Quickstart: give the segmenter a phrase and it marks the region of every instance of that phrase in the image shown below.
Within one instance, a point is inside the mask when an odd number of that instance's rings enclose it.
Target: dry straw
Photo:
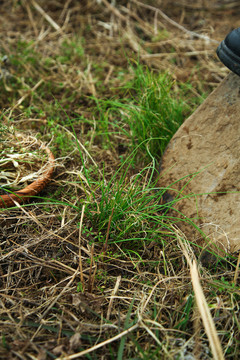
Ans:
[[[39,141],[34,137],[25,135],[21,133],[17,133],[15,134],[8,134],[6,140],[3,140],[3,150],[4,152],[2,162],[9,167],[9,162],[13,162],[15,167],[13,167],[14,171],[2,171],[0,175],[6,174],[6,175],[15,177],[14,181],[8,181],[7,183],[15,186],[27,181],[34,181],[22,189],[8,192],[0,195],[0,207],[3,208],[13,206],[15,202],[26,202],[30,197],[35,196],[45,187],[52,177],[55,165],[55,160],[53,155],[49,148],[40,141]],[[21,168],[26,168],[27,163],[26,159],[27,155],[31,155],[30,159],[30,163],[33,162],[39,164],[39,170],[29,173],[29,169],[27,174],[22,173]],[[37,147],[40,153],[38,155],[34,156],[31,150]],[[9,151],[4,147],[7,146],[12,151],[16,149],[13,154],[4,154]],[[43,165],[43,154],[47,155],[47,159]],[[21,153],[16,152],[20,147]],[[24,149],[25,153],[21,150]],[[32,180],[36,177],[35,181]]]
[[[190,268],[190,272],[194,291],[195,295],[195,300],[198,307],[199,313],[200,313],[205,330],[208,337],[210,346],[215,360],[224,360],[224,357],[220,342],[213,319],[210,312],[200,281],[199,276],[196,260],[193,253],[189,243],[184,239],[184,235],[177,230],[176,232],[179,244],[187,261]]]

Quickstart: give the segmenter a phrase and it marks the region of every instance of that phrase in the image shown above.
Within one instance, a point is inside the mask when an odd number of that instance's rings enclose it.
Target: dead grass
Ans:
[[[1,64],[1,93],[0,100],[3,123],[13,125],[21,130],[40,134],[44,141],[50,141],[56,158],[64,158],[64,167],[58,167],[52,181],[37,199],[25,206],[0,211],[1,231],[0,256],[1,288],[0,293],[1,359],[8,359],[160,359],[207,359],[216,358],[237,359],[239,355],[239,288],[237,284],[237,259],[234,255],[211,262],[205,268],[200,265],[201,248],[193,243],[188,251],[183,246],[183,238],[172,224],[176,220],[166,217],[166,222],[153,223],[162,213],[155,214],[148,223],[133,200],[129,217],[121,218],[125,203],[121,204],[122,208],[103,206],[103,196],[114,198],[111,191],[104,193],[104,188],[111,189],[121,180],[122,197],[130,201],[126,194],[133,192],[136,200],[138,183],[133,181],[140,173],[142,190],[147,188],[153,165],[143,171],[144,164],[140,161],[129,167],[123,181],[118,171],[122,164],[121,156],[127,158],[127,138],[113,132],[110,137],[111,148],[103,140],[104,127],[100,131],[94,98],[103,99],[114,96],[120,98],[128,95],[123,87],[134,77],[128,59],[147,65],[155,72],[168,71],[175,80],[175,89],[189,79],[189,87],[186,98],[193,109],[196,105],[193,100],[212,90],[228,72],[215,57],[216,45],[232,27],[237,27],[240,8],[234,1],[172,1],[170,7],[168,1],[77,1],[11,0],[1,4],[0,54],[9,58]],[[124,235],[125,224],[131,224],[130,236]],[[201,311],[197,298],[200,292],[205,311]],[[150,226],[155,227],[153,233],[148,236]],[[192,250],[196,259],[191,263]],[[210,336],[205,323],[210,324]]]
[[[0,149],[1,159],[0,165],[1,173],[1,180],[0,184],[1,188],[7,189],[18,190],[22,188],[42,176],[46,167],[47,155],[42,147],[42,143],[32,136],[24,136],[20,133],[12,133],[5,130],[7,136],[1,137]]]

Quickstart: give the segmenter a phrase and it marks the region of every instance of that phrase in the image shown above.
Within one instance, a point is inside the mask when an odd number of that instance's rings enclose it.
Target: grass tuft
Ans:
[[[124,98],[120,100],[118,99],[95,99],[100,117],[97,127],[105,142],[112,146],[112,135],[117,133],[120,136],[127,138],[127,143],[132,151],[138,145],[139,157],[143,157],[146,162],[153,158],[160,159],[168,143],[183,121],[190,110],[189,106],[183,97],[184,87],[177,87],[175,82],[169,74],[165,73],[157,73],[147,67],[137,63],[135,66],[131,65],[130,68],[133,74],[133,79],[126,84],[123,88]]]

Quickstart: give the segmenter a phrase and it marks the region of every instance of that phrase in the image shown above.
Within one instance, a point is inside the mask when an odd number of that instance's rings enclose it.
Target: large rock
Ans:
[[[209,241],[215,243],[229,253],[240,249],[240,140],[240,77],[231,73],[222,82],[193,114],[184,122],[170,142],[163,157],[160,181],[160,186],[169,187],[177,190],[169,192],[175,199],[178,195],[181,199],[175,203],[174,207],[184,215],[192,219],[204,232],[208,237]],[[191,241],[199,241],[200,235],[189,225],[185,225],[184,230]],[[192,177],[188,175],[198,173]]]

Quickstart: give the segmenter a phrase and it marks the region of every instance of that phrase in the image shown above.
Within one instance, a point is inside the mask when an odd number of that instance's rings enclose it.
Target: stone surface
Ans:
[[[204,232],[210,241],[229,252],[240,250],[240,140],[240,77],[230,73],[204,102],[182,125],[169,143],[162,160],[160,183],[160,187],[170,187],[176,190],[168,191],[175,199],[178,194],[181,199],[174,204],[174,208],[193,220]],[[191,241],[199,241],[200,235],[190,226],[184,225],[184,231]],[[196,176],[188,176],[198,172]],[[196,196],[189,196],[192,194],[200,194]]]

